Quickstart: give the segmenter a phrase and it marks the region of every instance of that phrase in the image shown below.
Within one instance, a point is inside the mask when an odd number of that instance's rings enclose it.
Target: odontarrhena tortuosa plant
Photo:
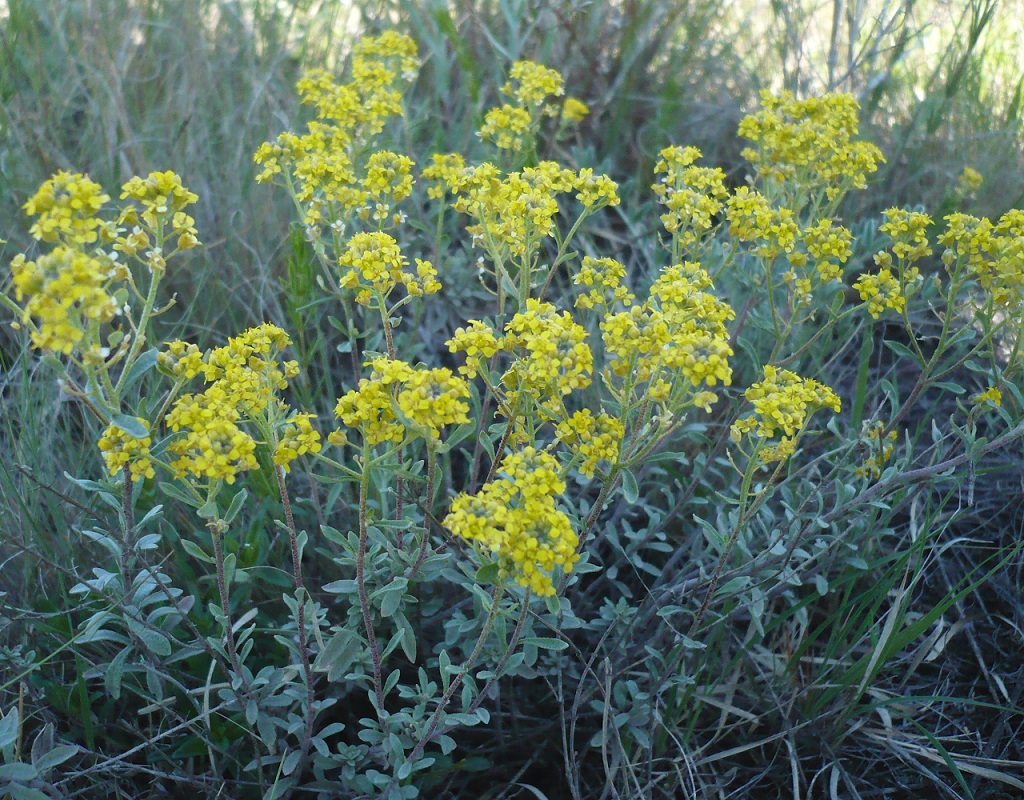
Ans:
[[[257,149],[258,179],[287,191],[318,271],[323,298],[343,315],[324,336],[352,358],[355,374],[325,355],[333,394],[300,408],[291,384],[304,380],[288,331],[264,321],[206,350],[186,340],[154,341],[153,319],[173,309],[160,295],[161,279],[199,239],[188,208],[198,200],[171,171],[128,180],[117,206],[88,176],[58,172],[24,205],[41,252],[12,259],[13,296],[3,300],[71,395],[97,417],[108,481],[78,481],[118,508],[119,536],[102,538],[119,568],[82,582],[75,591],[108,604],[85,621],[83,641],[117,640],[119,665],[205,659],[206,673],[178,676],[184,696],[215,685],[226,726],[221,738],[246,755],[208,752],[219,773],[276,798],[301,788],[341,785],[354,796],[415,798],[428,772],[451,764],[456,729],[488,723],[496,683],[539,674],[546,650],[554,664],[576,630],[599,622],[575,616],[574,594],[601,571],[602,516],[610,506],[641,501],[645,471],[661,451],[694,443],[736,471],[727,479],[694,472],[686,499],[704,482],[727,506],[705,580],[687,611],[690,643],[708,634],[723,575],[788,474],[799,474],[804,455],[835,464],[844,482],[881,497],[903,452],[900,427],[915,399],[967,363],[987,378],[967,411],[970,424],[999,403],[1019,364],[1024,215],[1012,211],[996,222],[954,213],[938,238],[945,272],[925,282],[919,264],[933,255],[930,216],[891,208],[863,246],[838,216],[846,193],[864,187],[882,158],[879,149],[857,138],[858,104],[842,93],[807,99],[764,93],[761,109],[740,124],[753,177],[736,189],[692,147],[666,146],[654,161],[653,192],[664,230],[652,275],[631,275],[620,253],[599,252],[586,226],[620,205],[619,186],[604,174],[538,157],[545,137],[558,137],[590,113],[553,68],[517,60],[477,135],[494,160],[476,163],[463,153],[398,153],[406,90],[415,84],[419,61],[411,38],[387,31],[354,45],[348,81],[316,69],[298,81],[298,94],[313,116],[302,133],[286,131]],[[905,354],[921,367],[907,398],[871,402],[863,381],[851,392],[825,385],[822,349],[854,328],[863,335],[884,314],[906,331]],[[477,267],[479,312],[430,338],[410,328],[440,292],[457,254]],[[181,536],[184,551],[211,574],[202,598],[189,597],[162,557],[161,507],[190,506],[207,532]],[[276,563],[241,564],[245,523],[257,493],[272,504],[287,542]],[[243,612],[237,593],[265,598],[287,561],[284,616],[268,601]],[[942,324],[924,348],[913,305],[920,298]],[[854,254],[880,240],[871,268],[853,276]],[[810,428],[817,412],[828,412],[825,432]],[[312,498],[297,511],[296,485]],[[304,576],[303,565],[315,564],[316,586]],[[669,672],[694,651],[680,648]]]

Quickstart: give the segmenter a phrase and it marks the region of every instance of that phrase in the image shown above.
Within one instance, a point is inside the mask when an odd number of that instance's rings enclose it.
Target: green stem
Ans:
[[[211,533],[214,549],[217,585],[220,598],[224,632],[224,639],[230,663],[234,672],[241,682],[245,683],[245,678],[237,652],[231,620],[228,592],[225,575],[222,537],[227,525],[222,519],[211,519],[207,526]]]
[[[160,281],[160,277],[155,271],[151,277],[150,285],[139,320],[135,335],[124,363],[117,383],[113,388],[113,395],[110,400],[119,406],[119,399],[131,367],[145,342],[145,336],[153,311]],[[162,246],[162,237],[158,237],[158,246]]]
[[[312,672],[306,635],[305,610],[307,593],[304,586],[301,568],[301,556],[298,545],[297,532],[289,496],[286,485],[283,466],[275,465],[275,473],[289,533],[294,580],[297,598],[296,620],[298,636],[298,648],[301,665],[306,686],[306,714],[304,734],[302,739],[300,764],[305,764],[308,757],[312,739],[315,711],[315,696]]]
[[[378,646],[372,620],[370,604],[366,587],[365,565],[368,534],[368,499],[371,469],[369,465],[369,446],[364,440],[363,455],[363,470],[360,480],[359,503],[359,540],[356,561],[356,581],[362,616],[372,663],[373,675],[373,683],[378,721],[383,725],[384,700],[381,663]]]

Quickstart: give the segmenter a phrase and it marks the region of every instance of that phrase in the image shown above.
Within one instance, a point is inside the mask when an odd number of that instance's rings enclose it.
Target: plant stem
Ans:
[[[230,611],[228,594],[225,575],[222,536],[227,524],[223,520],[213,519],[207,524],[213,540],[216,570],[216,576],[221,605],[221,609],[224,622],[224,635],[225,643],[232,669],[241,681],[245,681],[240,661],[237,654]]]
[[[305,609],[307,595],[302,578],[301,561],[297,538],[297,531],[285,480],[284,470],[281,465],[275,465],[275,473],[289,533],[293,571],[297,600],[296,620],[298,636],[298,650],[307,691],[305,728],[301,748],[301,765],[307,761],[312,738],[315,712],[314,706],[315,698],[312,672],[306,638]]]
[[[363,469],[360,481],[359,500],[359,541],[356,559],[356,581],[362,615],[372,662],[374,690],[378,720],[383,724],[383,711],[384,703],[381,662],[372,620],[370,605],[366,588],[365,564],[368,533],[367,508],[370,479],[369,445],[364,443],[363,462]]]
[[[123,540],[121,545],[120,566],[122,577],[123,589],[126,595],[131,587],[131,581],[129,577],[129,553],[134,543],[135,522],[133,500],[133,483],[129,465],[125,465],[123,469],[122,505],[123,521]]]

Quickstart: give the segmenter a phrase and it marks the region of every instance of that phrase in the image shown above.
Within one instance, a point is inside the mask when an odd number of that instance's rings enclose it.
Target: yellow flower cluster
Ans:
[[[525,106],[539,106],[552,96],[561,96],[564,92],[562,75],[557,71],[526,59],[514,63],[509,74],[510,79],[502,88],[502,93],[512,97]]]
[[[182,381],[190,380],[204,371],[204,354],[195,344],[177,340],[165,342],[164,349],[159,352],[157,358],[158,365],[165,371]]]
[[[170,464],[176,473],[232,483],[239,472],[258,467],[255,440],[240,427],[246,420],[266,415],[277,391],[287,388],[289,379],[297,375],[300,369],[295,361],[279,362],[279,354],[291,343],[288,335],[275,325],[264,323],[229,340],[226,346],[214,349],[197,359],[197,349],[182,342],[170,342],[160,363],[182,380],[201,374],[208,386],[202,393],[183,395],[176,401],[167,418],[167,425],[174,432],[184,431],[185,435],[173,440],[167,449],[178,458]],[[274,454],[286,463],[302,452],[317,452],[319,435],[310,425],[311,415],[298,415],[285,424],[280,440],[285,450]]]
[[[692,246],[698,242],[704,233],[712,228],[714,216],[722,210],[724,199],[728,194],[724,184],[725,174],[721,169],[694,166],[694,162],[703,155],[698,148],[672,146],[662,150],[655,168],[655,174],[664,176],[651,186],[659,202],[669,210],[660,217],[667,231],[675,236],[683,247]]]
[[[177,457],[170,465],[179,477],[190,474],[196,477],[233,483],[238,473],[258,466],[255,454],[256,444],[252,437],[238,426],[241,416],[237,407],[232,402],[226,390],[230,388],[218,382],[199,395],[187,394],[178,399],[167,418],[167,425],[174,432],[185,430],[185,435],[171,442],[167,450]]]
[[[137,417],[136,422],[148,432],[146,436],[136,437],[117,424],[112,424],[107,427],[99,440],[98,445],[110,474],[115,475],[128,464],[133,480],[139,481],[145,478],[154,478],[155,472],[150,457],[149,449],[152,441],[148,433],[150,427],[148,421]]]
[[[453,175],[448,187],[456,196],[454,208],[477,221],[466,229],[472,235],[475,244],[480,244],[503,260],[537,252],[542,240],[551,235],[559,209],[555,197],[560,193],[572,191],[576,174],[548,160],[535,167],[503,176],[499,170],[488,162]]]
[[[887,235],[893,241],[892,253],[900,263],[910,264],[930,255],[932,250],[928,243],[927,232],[932,223],[931,217],[926,214],[898,208],[889,208],[882,213],[888,221],[879,227],[880,232]]]
[[[593,355],[586,341],[586,330],[574,321],[568,311],[559,311],[554,305],[531,298],[527,302],[527,308],[513,316],[506,326],[501,349],[513,355],[513,363],[500,380],[510,394],[529,395],[542,404],[548,400],[559,399],[575,390],[589,386],[593,365]]]
[[[740,241],[756,243],[753,251],[756,255],[770,260],[782,253],[791,253],[796,245],[799,229],[792,209],[786,207],[774,208],[766,196],[747,187],[739,187],[726,201],[726,217],[729,223],[730,234]]]
[[[797,100],[787,91],[777,95],[766,89],[761,94],[762,110],[743,119],[737,132],[753,144],[742,152],[763,179],[770,183],[790,182],[813,192],[824,190],[828,199],[833,201],[850,188],[865,189],[867,176],[876,171],[879,162],[884,162],[880,149],[868,142],[853,140],[859,125],[859,105],[850,94],[827,94],[821,97]]]
[[[881,268],[877,274],[863,273],[852,287],[858,292],[862,300],[868,303],[867,310],[876,320],[884,310],[890,309],[902,314],[906,306],[907,295],[901,282],[892,272],[889,268]],[[916,268],[911,268],[913,279],[918,278]]]
[[[471,320],[465,328],[457,328],[453,336],[446,343],[451,353],[462,352],[466,354],[466,360],[465,365],[459,368],[460,373],[471,379],[475,377],[483,363],[493,357],[501,348],[501,342],[488,325],[478,320]]]
[[[403,255],[396,240],[388,234],[379,232],[357,233],[349,239],[346,250],[339,259],[339,265],[343,270],[340,282],[341,288],[354,288],[359,290],[355,300],[362,305],[370,305],[376,293],[386,299],[397,285],[403,285],[411,297],[436,293],[442,287],[436,278],[436,271],[431,263],[420,259],[416,259],[416,275],[406,271],[407,261]]]
[[[663,402],[676,390],[690,392],[702,384],[713,387],[720,383],[730,386],[732,373],[727,360],[733,355],[725,323],[735,315],[731,307],[708,291],[713,285],[710,276],[695,262],[667,266],[652,286],[648,300],[623,312],[607,315],[601,324],[608,366],[607,381],[613,374],[635,386],[648,382],[651,398]],[[707,407],[713,400],[698,392],[701,407]]]
[[[582,168],[574,179],[573,187],[576,191],[576,198],[585,209],[594,209],[618,205],[620,201],[617,193],[618,185],[606,175],[594,175],[591,168]]]
[[[581,268],[573,279],[574,285],[588,287],[588,291],[576,297],[575,306],[582,309],[603,308],[619,303],[628,306],[632,304],[634,297],[625,284],[626,268],[623,264],[612,258],[604,258],[596,259],[586,255],[582,261]]]
[[[505,458],[500,466],[501,477],[483,486],[475,495],[461,494],[455,498],[443,524],[457,536],[481,544],[495,555],[501,576],[506,576],[540,596],[554,595],[553,572],[558,565],[568,574],[578,559],[575,549],[579,542],[568,516],[556,506],[555,497],[565,491],[555,459],[547,453],[529,447]]]
[[[874,480],[879,477],[885,465],[892,456],[897,436],[896,430],[892,430],[883,437],[883,433],[886,426],[879,420],[871,424],[865,423],[861,438],[869,453],[867,459],[862,462],[854,471],[857,476]]]
[[[534,135],[548,97],[560,96],[564,93],[562,77],[558,72],[531,61],[516,61],[509,74],[510,80],[502,88],[502,93],[511,101],[488,111],[478,135],[482,139],[492,141],[499,149],[514,150],[523,150]]]
[[[261,413],[268,406],[275,391],[287,388],[289,379],[299,374],[299,367],[296,361],[285,361],[279,364],[276,356],[292,343],[285,331],[269,323],[265,323],[230,339],[227,345],[210,351],[206,356],[203,371],[206,382],[221,386],[234,405],[243,413],[251,416]]]
[[[351,82],[339,84],[326,70],[309,70],[297,84],[302,103],[316,107],[317,119],[310,123],[304,136],[286,132],[259,147],[253,159],[262,167],[256,181],[269,182],[280,176],[303,208],[304,223],[312,230],[324,223],[344,227],[344,215],[356,212],[381,224],[393,211],[393,204],[408,196],[412,183],[409,173],[412,163],[408,158],[385,151],[372,154],[361,171],[355,162],[358,155],[369,150],[373,138],[380,134],[388,120],[403,114],[401,91],[415,76],[418,65],[415,43],[408,37],[388,30],[377,37],[362,38],[353,50]]]
[[[389,442],[400,443],[406,436],[406,431],[435,440],[440,437],[440,427],[468,422],[469,407],[466,399],[471,395],[465,381],[445,368],[414,368],[404,361],[378,358],[370,362],[372,376],[360,380],[358,389],[350,391],[338,400],[334,413],[347,426],[359,430],[367,443],[373,445]]]
[[[501,106],[488,111],[478,135],[482,139],[492,141],[499,149],[510,150],[520,150],[525,147],[530,136],[534,118],[528,109],[506,103]]]
[[[290,463],[301,455],[319,452],[322,447],[319,433],[312,427],[311,420],[316,418],[315,414],[305,413],[296,413],[285,423],[280,432],[277,446],[272,460],[275,464],[282,467],[286,473],[290,471]]]
[[[107,256],[95,257],[62,244],[33,261],[28,261],[20,253],[11,261],[16,299],[20,302],[24,300],[23,322],[32,320],[31,337],[34,347],[59,353],[69,356],[82,347],[88,333],[92,331],[85,356],[89,358],[104,358],[108,351],[99,344],[98,329],[100,324],[111,321],[122,310],[113,294],[112,284],[127,277],[127,272]]]
[[[182,185],[180,177],[172,171],[150,173],[146,178],[134,177],[122,186],[121,199],[129,199],[142,205],[142,214],[132,205],[126,206],[118,217],[119,224],[132,227],[128,236],[118,236],[114,247],[132,258],[142,252],[141,260],[154,272],[163,272],[166,268],[166,258],[170,255],[154,244],[152,239],[157,237],[161,241],[176,241],[177,251],[187,251],[200,245],[194,218],[183,210],[198,200],[198,196]]]
[[[376,223],[382,224],[388,221],[396,205],[411,194],[413,183],[411,172],[414,163],[406,156],[389,151],[380,151],[371,154],[366,163],[365,176],[362,181],[362,188],[373,205],[372,210],[368,205],[363,213]]]
[[[987,403],[997,406],[1001,406],[1002,395],[999,389],[993,386],[982,392],[976,395],[972,399],[972,403],[977,406]]]
[[[466,229],[473,237],[474,244],[482,245],[496,261],[502,261],[534,254],[540,249],[541,242],[552,234],[559,209],[556,196],[573,191],[587,214],[619,202],[616,184],[605,175],[594,176],[592,169],[582,169],[576,173],[551,161],[542,161],[538,165],[504,175],[494,164],[484,163],[475,167],[466,167],[460,155],[434,156],[434,163],[423,171],[423,176],[435,182],[429,191],[432,197],[442,197],[442,185],[455,196],[454,209],[476,221]]]
[[[983,176],[976,170],[969,166],[965,166],[957,180],[957,194],[961,197],[968,197],[972,195],[980,188],[984,181]]]
[[[852,233],[845,227],[835,225],[832,219],[827,218],[804,229],[802,238],[808,254],[815,263],[815,267],[822,283],[841,279],[841,268],[852,255]]]
[[[590,108],[583,102],[577,98],[573,97],[567,97],[564,102],[562,110],[562,118],[566,123],[573,124],[579,123],[590,114]]]
[[[421,173],[421,177],[428,182],[428,197],[432,199],[442,199],[451,187],[462,187],[463,177],[466,173],[466,163],[464,157],[458,153],[449,153],[447,154],[433,154],[430,165],[424,168]]]
[[[556,427],[556,437],[581,459],[580,472],[587,477],[592,477],[602,461],[614,464],[618,458],[625,431],[621,421],[605,413],[600,413],[595,417],[588,408],[574,413],[571,417],[559,423]]]
[[[60,241],[78,244],[91,244],[96,242],[108,226],[97,216],[103,206],[110,198],[97,183],[93,182],[87,175],[59,171],[41,185],[38,191],[22,206],[28,216],[37,216],[38,220],[30,227],[30,233],[35,239],[53,243]]]
[[[938,237],[938,242],[946,247],[942,260],[949,268],[957,261],[962,261],[998,309],[1017,312],[1024,304],[1024,212],[1013,209],[1005,213],[995,225],[987,219],[957,213],[946,216],[947,230]]]
[[[405,82],[410,82],[415,79],[419,68],[419,63],[415,42],[407,36],[392,30],[387,30],[375,37],[362,37],[355,46],[353,52],[353,71],[356,76],[372,67],[381,67]],[[386,83],[390,83],[394,80],[389,77]]]
[[[795,249],[786,255],[790,267],[782,276],[784,283],[791,288],[794,307],[810,304],[814,287],[828,282],[841,280],[842,267],[852,254],[852,233],[844,227],[835,225],[832,219],[827,218],[805,228],[800,236],[807,252]]]
[[[762,447],[760,451],[760,460],[766,463],[786,459],[794,452],[797,436],[804,429],[811,414],[819,408],[828,408],[837,413],[841,406],[839,398],[832,389],[812,379],[804,379],[790,371],[766,365],[764,369],[764,379],[748,388],[743,396],[755,406],[753,414],[734,423],[731,430],[731,438],[738,443],[745,434],[755,434],[763,440],[771,439],[781,432],[782,438],[779,443]]]

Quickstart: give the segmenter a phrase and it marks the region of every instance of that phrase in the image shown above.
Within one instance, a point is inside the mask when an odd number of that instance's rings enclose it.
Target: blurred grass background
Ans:
[[[585,100],[593,111],[578,133],[551,155],[607,172],[623,187],[620,219],[600,240],[625,262],[647,257],[639,241],[653,242],[657,217],[648,188],[657,151],[669,144],[696,145],[738,185],[747,175],[735,129],[742,116],[756,108],[761,89],[788,89],[802,96],[834,89],[853,92],[862,104],[862,134],[879,145],[888,161],[866,192],[856,193],[845,213],[853,221],[895,205],[920,206],[937,217],[959,206],[955,181],[966,165],[979,170],[986,181],[970,204],[971,213],[995,215],[1024,202],[1024,65],[1019,47],[1024,16],[1015,0],[619,0],[615,2],[486,0],[476,2],[293,0],[9,0],[0,3],[0,234],[2,259],[34,250],[20,206],[50,174],[59,169],[87,172],[111,193],[131,175],[172,168],[200,198],[195,216],[204,246],[180,261],[166,282],[179,307],[156,322],[159,335],[208,343],[266,318],[293,328],[295,309],[285,307],[281,286],[301,280],[294,263],[302,245],[290,236],[292,209],[284,192],[255,184],[252,154],[260,143],[303,121],[293,84],[306,67],[342,68],[356,34],[394,27],[416,38],[424,64],[409,97],[410,152],[476,151],[475,131],[513,59],[528,58],[555,66],[565,75],[568,92]],[[0,566],[0,591],[40,612],[49,630],[60,630],[70,577],[83,547],[79,522],[89,513],[66,501],[63,474],[94,475],[100,464],[91,423],[6,327],[0,334]],[[1003,479],[987,494],[980,485],[973,537],[991,536],[984,519],[1017,520],[1005,505],[1014,483]],[[851,618],[871,625],[885,590],[860,596],[849,586]],[[1018,614],[1021,581],[1003,577],[989,592]],[[952,559],[953,576],[931,574],[920,591],[946,599],[960,569]],[[853,626],[820,634],[836,646],[871,635]],[[842,705],[842,697],[828,691],[824,700],[807,701],[807,714]],[[920,695],[974,691],[951,683],[917,688]],[[810,680],[825,686],[840,682],[825,662]],[[988,659],[1005,656],[994,642],[981,643]],[[59,708],[81,712],[70,689]],[[895,588],[905,565],[897,562],[887,572]],[[992,741],[1014,737],[1002,722]]]

